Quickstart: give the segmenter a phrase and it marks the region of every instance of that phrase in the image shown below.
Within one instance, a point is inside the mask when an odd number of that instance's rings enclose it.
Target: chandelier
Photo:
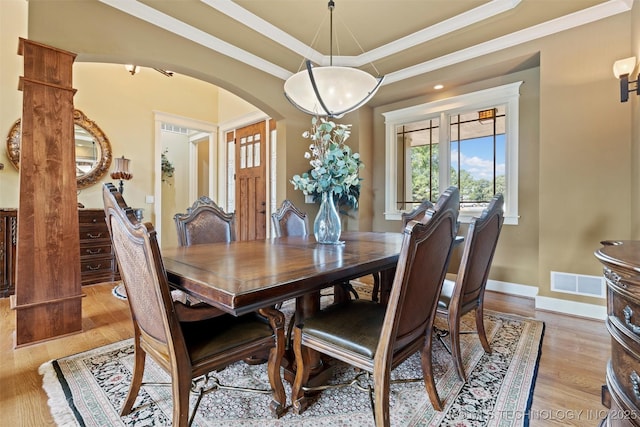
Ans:
[[[285,97],[298,109],[309,114],[319,116],[327,116],[331,118],[340,118],[345,114],[355,110],[365,104],[374,96],[385,77],[375,78],[366,72],[359,69],[341,66],[333,66],[333,10],[335,6],[334,0],[330,0],[328,6],[330,13],[330,66],[313,66],[310,60],[306,60],[306,69],[302,70],[288,78],[284,85]]]

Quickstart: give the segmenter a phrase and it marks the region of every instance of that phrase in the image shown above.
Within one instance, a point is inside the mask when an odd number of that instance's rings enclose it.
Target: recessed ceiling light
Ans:
[[[444,86],[442,84],[438,84],[433,87],[436,91],[437,90],[443,89]]]

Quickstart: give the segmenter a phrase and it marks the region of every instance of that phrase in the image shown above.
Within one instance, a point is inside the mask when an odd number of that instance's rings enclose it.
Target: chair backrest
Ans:
[[[143,338],[148,335],[154,339],[156,348],[165,347],[161,352],[168,354],[173,342],[174,332],[180,328],[177,319],[173,314],[170,290],[156,237],[156,232],[151,224],[138,222],[132,209],[127,206],[122,196],[112,183],[106,183],[103,188],[103,197],[106,220],[110,233],[121,277],[125,287],[135,329],[139,330]]]
[[[498,194],[492,198],[489,205],[478,218],[474,218],[469,225],[456,282],[454,293],[452,297],[452,304],[458,299],[461,299],[463,313],[478,305],[479,299],[483,297],[490,268],[504,220],[503,206],[504,202],[502,194]]]
[[[411,211],[402,213],[401,218],[402,216],[402,230],[412,220],[420,221],[424,217],[428,209],[433,209],[434,205],[428,200],[424,200],[420,205]]]
[[[376,354],[376,358],[395,353],[394,349],[401,348],[408,344],[424,338],[427,330],[431,330],[436,313],[437,303],[451,253],[457,228],[459,197],[457,188],[453,187],[442,194],[439,209],[433,210],[421,221],[412,221],[403,229],[404,237],[390,296],[380,342]]]
[[[299,209],[289,200],[284,200],[280,208],[272,214],[272,221],[275,237],[298,236],[305,236],[309,234],[309,222],[308,215]]]
[[[235,241],[235,215],[226,213],[212,200],[206,196],[202,196],[184,213],[179,213],[174,216],[178,237],[178,243],[182,246],[188,246],[199,244]]]

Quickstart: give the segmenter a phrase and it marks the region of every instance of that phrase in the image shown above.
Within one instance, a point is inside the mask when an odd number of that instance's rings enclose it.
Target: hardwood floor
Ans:
[[[607,410],[600,402],[601,385],[605,382],[605,367],[609,357],[610,343],[604,322],[584,319],[534,310],[532,300],[487,291],[485,304],[487,309],[536,318],[545,322],[545,330],[541,357],[530,416],[532,427],[543,426],[597,426]],[[83,300],[83,332],[14,350],[15,313],[9,309],[9,299],[0,299],[0,425],[25,426],[38,426],[55,425],[49,411],[46,395],[42,388],[42,380],[37,368],[44,362],[121,340],[132,336],[132,328],[127,303],[112,296],[113,284],[100,284],[82,287],[86,296]],[[506,416],[522,417],[522,414],[500,414]]]

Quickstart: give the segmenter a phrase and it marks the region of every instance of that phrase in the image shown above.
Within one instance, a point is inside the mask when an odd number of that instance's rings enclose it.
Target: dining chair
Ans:
[[[402,222],[402,231],[411,220],[421,220],[424,216],[428,209],[432,209],[434,205],[428,200],[424,200],[421,204],[409,212],[403,212],[401,216]],[[379,299],[379,293],[381,278],[380,272],[373,273],[373,280],[374,280],[372,292],[372,300],[377,302]]]
[[[154,228],[151,223],[139,223],[114,185],[108,182],[103,189],[103,196],[106,219],[123,283],[126,289],[134,330],[134,364],[130,388],[121,410],[121,416],[131,413],[141,387],[148,384],[142,383],[146,354],[170,375],[173,404],[172,426],[190,426],[196,413],[202,394],[228,387],[220,384],[214,373],[243,358],[268,351],[270,356],[267,369],[270,389],[240,389],[272,394],[270,409],[273,416],[279,417],[285,409],[286,397],[280,373],[280,367],[284,351],[284,315],[274,308],[263,308],[254,313],[238,317],[227,314],[201,321],[182,322],[176,313]],[[189,391],[200,394],[191,416],[189,416]]]
[[[235,241],[235,215],[226,213],[212,200],[206,196],[200,196],[186,212],[173,215],[177,233],[179,246]],[[172,297],[176,305],[176,309],[183,318],[195,321],[224,314],[223,312],[174,287],[172,291]],[[185,310],[183,306],[188,306],[191,310]]]
[[[307,214],[295,206],[290,200],[286,199],[282,203],[276,212],[272,213],[272,223],[275,237],[292,236],[305,236],[309,234],[309,219]]]
[[[414,381],[424,381],[426,390],[434,409],[440,411],[444,408],[438,395],[433,375],[431,355],[433,322],[435,317],[438,297],[446,271],[457,229],[459,199],[457,187],[442,194],[447,200],[423,222],[412,221],[403,229],[404,236],[389,299],[387,306],[368,300],[360,299],[329,307],[306,319],[300,319],[294,328],[294,349],[297,367],[291,398],[294,411],[299,414],[305,410],[309,403],[304,393],[326,389],[326,385],[315,387],[306,387],[311,369],[312,351],[316,351],[353,366],[362,371],[356,378],[357,386],[369,389],[376,426],[390,426],[389,399],[392,370],[416,352],[420,352],[423,377]],[[373,387],[366,386],[357,381],[363,372],[373,379]]]
[[[491,354],[491,348],[487,339],[483,319],[483,304],[486,285],[491,265],[504,220],[503,208],[504,200],[502,194],[497,194],[478,218],[473,218],[468,229],[459,268],[455,280],[445,279],[438,303],[437,314],[446,318],[448,327],[448,331],[436,331],[437,336],[452,354],[458,375],[462,382],[466,380],[460,346],[460,334],[465,332],[460,332],[460,320],[463,315],[475,309],[476,330],[484,351]],[[450,349],[442,338],[450,335]]]
[[[189,246],[197,244],[224,242],[235,241],[236,237],[235,232],[235,215],[232,213],[226,213],[212,200],[206,196],[200,196],[186,212],[173,215],[176,226],[178,237],[178,242],[180,246]]]

